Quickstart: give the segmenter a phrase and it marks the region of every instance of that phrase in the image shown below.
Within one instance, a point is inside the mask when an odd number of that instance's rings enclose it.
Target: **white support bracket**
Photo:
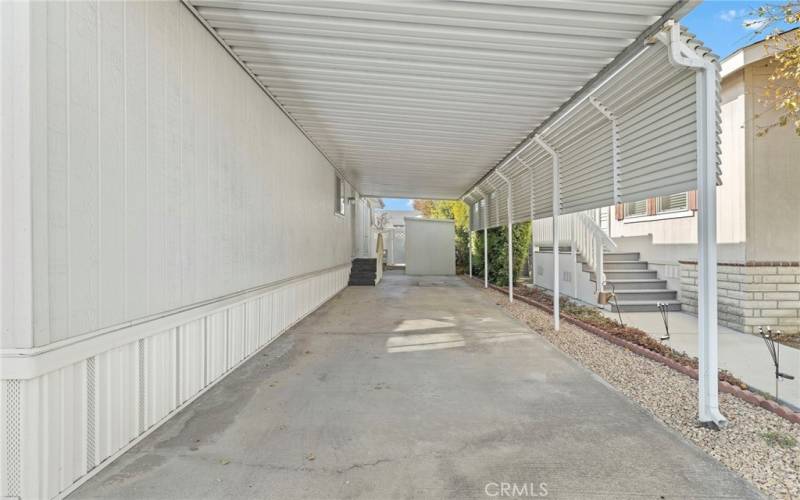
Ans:
[[[506,183],[507,189],[507,219],[508,227],[507,231],[508,251],[508,288],[509,302],[513,302],[513,287],[514,283],[513,272],[513,224],[512,201],[512,187],[510,179],[497,169],[496,174]]]
[[[610,109],[601,103],[596,97],[592,96],[588,100],[600,113],[610,121],[611,125],[612,162],[613,190],[613,199],[615,204],[621,202],[619,187],[620,172],[619,145],[619,136],[618,131],[617,118]]]
[[[665,26],[665,30],[657,34],[656,38],[668,46],[668,57],[671,64],[677,67],[687,67],[696,71],[697,170],[698,216],[698,270],[699,408],[699,422],[718,428],[724,427],[727,422],[719,409],[718,388],[718,357],[717,260],[716,195],[717,168],[716,145],[717,132],[716,123],[717,89],[719,77],[717,66],[698,54],[682,40],[680,25],[671,21]]]
[[[538,135],[533,138],[552,158],[553,181],[552,200],[552,207],[553,255],[553,311],[554,328],[557,332],[560,328],[560,274],[559,263],[560,257],[558,220],[560,215],[560,192],[559,169],[559,154]]]

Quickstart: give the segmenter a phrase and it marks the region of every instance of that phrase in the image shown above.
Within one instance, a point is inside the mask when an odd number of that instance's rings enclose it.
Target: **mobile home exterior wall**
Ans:
[[[47,499],[58,495],[149,430],[346,285],[353,243],[351,215],[333,213],[337,171],[181,2],[80,2],[14,3],[2,4],[2,105],[3,127],[2,300],[0,304],[3,421],[0,496]]]

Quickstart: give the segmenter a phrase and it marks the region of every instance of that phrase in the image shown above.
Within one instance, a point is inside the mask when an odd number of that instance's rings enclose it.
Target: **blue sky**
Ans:
[[[743,26],[745,22],[754,18],[752,13],[759,6],[765,4],[767,0],[757,1],[715,1],[711,0],[702,3],[680,21],[709,47],[716,53],[724,58],[743,46],[748,45],[759,39],[763,39],[764,35],[754,39],[754,31]],[[411,210],[411,200],[383,198],[387,209],[398,210]]]
[[[391,210],[413,210],[412,204],[413,200],[407,199],[383,198],[384,203],[386,209]]]
[[[705,1],[697,7],[681,20],[681,23],[694,33],[709,47],[716,53],[724,58],[742,47],[764,38],[766,32],[754,38],[754,26],[749,28],[742,26],[745,22],[755,20],[752,12],[765,3],[778,3],[763,0],[761,1]]]

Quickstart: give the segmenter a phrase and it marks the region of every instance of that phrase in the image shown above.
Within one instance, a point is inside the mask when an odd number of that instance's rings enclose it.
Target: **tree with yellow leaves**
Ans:
[[[756,135],[763,136],[775,127],[792,126],[798,136],[800,133],[800,0],[791,0],[781,4],[767,4],[757,9],[754,13],[758,19],[745,23],[745,27],[756,27],[756,33],[760,34],[769,31],[764,44],[774,64],[774,69],[760,99],[762,103],[777,112],[776,120],[760,127]],[[789,24],[790,28],[782,33],[775,27],[783,23]]]

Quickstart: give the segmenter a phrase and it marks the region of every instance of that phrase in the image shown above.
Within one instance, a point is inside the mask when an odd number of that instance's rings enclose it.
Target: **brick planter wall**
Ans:
[[[718,263],[718,307],[719,323],[735,330],[747,333],[756,333],[759,326],[770,326],[785,333],[800,333],[800,262],[747,262],[745,263]],[[697,314],[697,261],[680,261],[681,271],[681,300],[685,311]]]

